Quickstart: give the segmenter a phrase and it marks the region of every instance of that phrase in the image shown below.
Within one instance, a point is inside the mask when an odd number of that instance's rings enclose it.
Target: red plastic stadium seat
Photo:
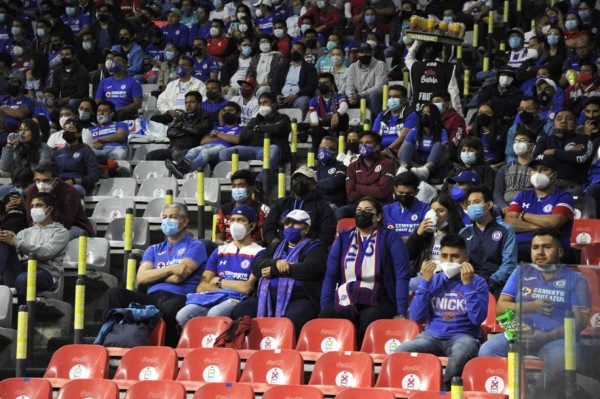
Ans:
[[[72,380],[63,385],[63,386],[58,393],[57,399],[85,399],[89,398],[100,399],[119,399],[119,390],[117,384],[111,380],[101,379],[78,379],[76,380]]]
[[[575,219],[573,222],[571,237],[570,238],[571,246],[580,249],[589,244],[600,244],[600,219]]]
[[[125,353],[117,369],[113,379],[118,385],[120,389],[126,389],[138,381],[145,380],[167,380],[171,381],[175,379],[177,368],[177,355],[173,348],[161,346],[140,346],[131,349]]]
[[[485,333],[497,333],[504,332],[503,328],[499,324],[496,319],[497,315],[496,312],[496,308],[497,302],[495,297],[489,292],[488,310],[486,318],[482,324],[482,328]]]
[[[109,361],[108,351],[103,346],[97,345],[91,345],[74,344],[61,347],[54,353],[44,374],[44,379],[48,380],[54,388],[59,388],[69,381],[76,379],[104,379],[108,377]]]
[[[588,283],[590,290],[591,294],[600,294],[600,268],[596,267],[579,267],[575,270],[582,273]],[[581,252],[581,264],[597,265],[600,260],[600,245],[596,245],[592,244],[584,247]]]
[[[348,388],[350,389],[345,389],[336,395],[335,399],[396,399],[393,393],[388,391],[374,388]]]
[[[153,330],[149,332],[148,339],[148,346],[164,346],[166,327],[164,320],[161,317]],[[110,358],[122,358],[124,355],[130,348],[107,347],[108,352]]]
[[[338,219],[336,231],[339,232],[340,230],[352,228],[356,227],[355,219],[353,218],[344,218],[339,220]]]
[[[451,399],[451,393],[443,391],[417,391],[410,394],[409,399]],[[463,394],[463,399],[507,399],[506,395],[486,393],[484,392],[469,392],[465,391]]]
[[[304,374],[303,359],[297,351],[290,349],[278,349],[274,350],[263,350],[257,351],[248,358],[239,382],[248,384],[252,386],[254,392],[264,392],[273,385],[299,385],[303,384]]]
[[[5,398],[9,399],[24,397],[31,399],[52,399],[52,387],[49,381],[37,378],[9,378],[4,380],[0,381],[0,398]]]
[[[301,330],[296,348],[301,354],[305,361],[314,361],[324,353],[334,351],[356,351],[356,338],[355,327],[349,320],[341,319],[313,319],[305,324]]]
[[[420,328],[419,324],[411,320],[395,319],[382,319],[372,322],[367,328],[364,339],[362,344],[361,351],[370,354],[376,364],[382,363],[386,356],[394,352],[398,346],[415,338],[420,332]]]
[[[367,354],[363,352],[346,352],[327,352],[317,359],[308,384],[318,387],[322,391],[324,395],[335,395],[347,388],[358,387],[372,387],[374,379],[373,362],[372,358]]]
[[[176,379],[185,386],[187,391],[195,391],[201,386],[207,383],[220,382],[237,381],[240,373],[240,359],[237,351],[231,348],[197,348],[190,351],[184,359]]]
[[[253,399],[255,398],[253,390],[249,385],[236,383],[226,382],[228,383],[209,383],[199,388],[194,395],[192,399],[220,398],[218,399]]]
[[[247,359],[253,353],[258,350],[267,349],[294,349],[296,342],[295,329],[290,319],[281,317],[258,317],[252,319],[252,326],[249,334],[247,335],[242,349],[238,351],[241,359]]]
[[[284,386],[280,385],[276,385],[271,387],[263,394],[262,399],[279,399],[283,398],[288,397],[296,399],[323,399],[324,397],[322,392],[318,389],[314,387],[303,385],[288,385]]]
[[[395,353],[388,356],[383,363],[375,387],[382,388],[387,388],[397,396],[407,395],[414,390],[423,390],[438,391],[442,389],[442,366],[438,357],[430,354],[418,353]]]
[[[185,357],[193,348],[208,348],[212,347],[216,338],[230,326],[232,320],[227,317],[213,317],[208,316],[204,317],[197,317],[190,320],[185,325],[178,343],[175,349],[179,357]]]
[[[600,294],[592,294],[592,307],[590,313],[590,320],[587,328],[584,329],[580,334],[587,336],[593,336],[597,337],[600,336]]]
[[[462,374],[462,377],[465,391],[476,391],[508,395],[509,391],[508,380],[508,368],[507,359],[502,357],[478,357],[471,360],[466,364]]]
[[[127,391],[124,398],[127,399],[151,399],[158,398],[181,399],[186,399],[186,392],[184,386],[178,382],[174,381],[157,381],[147,380],[137,382],[130,387]]]

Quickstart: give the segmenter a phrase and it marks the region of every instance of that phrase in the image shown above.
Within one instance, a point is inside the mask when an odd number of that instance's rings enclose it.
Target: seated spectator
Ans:
[[[18,133],[15,138],[11,137],[7,139],[7,143],[2,150],[2,155],[0,158],[0,169],[6,176],[10,176],[10,172],[17,168],[26,167],[33,169],[39,164],[45,162],[49,162],[51,157],[51,152],[49,147],[41,141],[39,126],[32,119],[26,119],[19,123]],[[0,188],[0,199],[9,191],[3,192],[3,188]]]
[[[572,10],[567,13],[565,19],[564,28],[565,26],[564,36],[565,34],[565,43],[568,49],[575,49],[577,39],[590,34],[586,30],[582,29],[581,19],[577,14],[576,10]]]
[[[404,172],[397,175],[394,180],[394,194],[396,201],[386,205],[383,208],[383,224],[389,229],[394,230],[400,234],[405,242],[411,234],[422,222],[430,208],[429,206],[416,198],[420,181],[416,176],[409,172]]]
[[[443,125],[448,134],[449,146],[454,153],[465,135],[466,126],[463,118],[452,106],[451,97],[448,92],[440,92],[438,93],[434,93],[431,102],[440,110]]]
[[[543,154],[533,159],[529,165],[532,171],[531,182],[534,188],[517,194],[507,210],[504,220],[517,233],[518,259],[525,262],[531,261],[529,250],[533,231],[541,227],[550,227],[559,231],[561,244],[564,250],[562,260],[568,262],[571,258],[570,238],[574,216],[574,200],[571,194],[557,187],[555,183],[558,175],[558,163],[555,157]]]
[[[410,170],[416,176],[423,181],[427,181],[431,177],[438,179],[446,175],[447,171],[446,162],[447,164],[448,133],[443,125],[439,109],[431,103],[423,107],[419,113],[419,124],[408,132],[400,149],[400,164],[399,173]]]
[[[256,117],[258,114],[259,105],[257,96],[255,94],[255,90],[257,86],[257,83],[253,77],[247,77],[243,80],[238,80],[238,84],[240,87],[240,94],[231,98],[231,101],[238,104],[242,110],[241,117],[241,126],[246,126],[251,119]]]
[[[333,74],[328,73],[322,73],[319,77],[318,95],[310,99],[309,108],[310,128],[307,133],[303,132],[299,134],[299,141],[305,141],[306,135],[312,136],[313,150],[317,152],[320,141],[327,135],[335,137],[344,132],[348,129],[349,118],[347,113],[348,107],[348,103],[344,95],[338,92]]]
[[[508,67],[516,70],[522,67],[524,67],[536,60],[538,56],[537,50],[525,46],[524,34],[522,28],[512,28],[507,33],[508,40],[507,41],[510,49]]]
[[[484,161],[494,169],[502,166],[505,156],[505,152],[506,130],[494,111],[490,105],[486,103],[479,106],[476,115],[472,120],[473,122],[467,128],[468,136],[478,138],[483,146],[483,155]]]
[[[569,110],[562,110],[555,117],[553,129],[553,135],[539,137],[534,148],[532,158],[536,159],[538,155],[552,156],[556,163],[555,169],[558,174],[554,183],[558,188],[561,188],[574,195],[580,195],[582,191],[582,186],[586,180],[586,175],[579,172],[583,166],[586,171],[589,167],[593,149],[593,144],[589,136],[576,134],[575,129],[575,117]]]
[[[562,237],[555,229],[541,228],[533,232],[531,243],[531,258],[534,263],[522,265],[512,273],[500,296],[496,309],[498,315],[512,309],[519,314],[519,328],[525,332],[520,338],[525,344],[523,355],[532,355],[541,357],[545,365],[535,385],[534,396],[555,399],[564,397],[564,388],[563,383],[565,359],[564,324],[564,316],[566,312],[573,312],[575,319],[575,335],[578,340],[580,332],[588,325],[591,303],[591,295],[589,286],[584,275],[561,264],[561,260],[564,253],[561,247]],[[478,356],[507,356],[510,342],[504,334],[496,334],[481,346]],[[512,335],[519,334],[511,330]]]
[[[60,130],[57,131],[51,134],[47,142],[48,147],[52,150],[54,150],[65,147],[67,144],[63,137],[64,129],[64,125],[68,119],[79,119],[79,113],[75,111],[75,109],[70,106],[63,106],[59,112],[59,120]],[[92,134],[89,128],[84,128],[82,132],[82,141],[89,146],[91,146],[93,141]]]
[[[215,164],[219,158],[220,152],[227,148],[240,144],[240,134],[242,129],[240,122],[241,109],[238,104],[232,102],[228,102],[220,113],[224,122],[222,125],[217,125],[209,134],[205,135],[201,138],[200,145],[187,151],[184,157],[165,161],[166,166],[176,178],[181,179],[190,172],[203,170],[206,165],[211,164]]]
[[[527,131],[517,131],[513,145],[513,149],[517,157],[516,161],[504,165],[497,171],[494,186],[494,203],[501,208],[504,213],[517,194],[532,188],[530,176],[531,176],[531,170],[529,164],[532,158],[532,154],[536,139],[534,135]]]
[[[337,159],[339,161],[346,166],[353,162],[357,160],[359,156],[358,152],[359,150],[359,134],[357,129],[352,129],[347,133],[345,146],[346,150],[344,154],[338,154]]]
[[[252,264],[252,273],[259,281],[256,295],[240,303],[233,309],[232,317],[237,318],[247,315],[253,317],[285,317],[292,320],[297,336],[304,325],[309,321],[317,317],[319,312],[319,300],[326,263],[327,255],[326,245],[318,240],[310,233],[314,219],[304,210],[296,209],[286,214],[282,223],[284,227],[282,242],[273,241],[256,261]]]
[[[33,115],[36,116],[41,115],[45,117],[50,120],[52,115],[53,115],[59,110],[56,106],[56,100],[58,96],[58,92],[50,86],[44,89],[42,94],[42,98],[34,107]]]
[[[15,234],[28,227],[25,200],[25,196],[26,188],[33,183],[33,172],[28,168],[20,168],[14,170],[11,175],[11,184],[12,188],[8,194],[6,194],[0,202],[0,231],[11,231]],[[2,275],[0,271],[0,281],[2,281]],[[3,251],[0,248],[0,253]]]
[[[373,50],[369,44],[363,42],[358,49],[358,61],[350,65],[347,73],[346,88],[346,93],[349,103],[352,108],[356,108],[360,106],[360,99],[365,98],[367,102],[367,106],[371,112],[372,117],[378,114],[382,107],[382,93],[387,74],[387,67],[385,62],[372,58]]]
[[[329,253],[320,303],[320,318],[337,318],[348,319],[356,326],[358,347],[362,342],[367,328],[374,320],[407,317],[408,303],[409,258],[400,234],[382,226],[383,215],[381,206],[378,201],[371,197],[364,197],[358,202],[355,217],[357,227],[340,231]],[[363,252],[360,248],[370,248]]]
[[[334,65],[331,57],[331,53],[334,48],[339,47],[344,53],[344,36],[340,37],[335,32],[329,35],[327,43],[324,47],[325,53],[318,58],[315,64],[315,69],[316,67],[318,73],[324,73],[331,72]],[[340,66],[344,65],[343,66],[347,67],[350,63],[348,58],[346,58],[342,55],[341,63],[337,64]]]
[[[226,98],[239,94],[240,87],[237,83],[238,80],[243,80],[248,75],[249,69],[253,54],[253,44],[251,39],[247,37],[241,39],[235,51],[226,58],[221,69],[220,79],[222,83]]]
[[[304,32],[304,42],[306,45],[306,51],[304,55],[304,61],[310,64],[315,65],[318,59],[322,56],[324,52],[324,48],[318,40],[319,35],[315,29],[309,29]]]
[[[523,93],[516,84],[515,80],[516,74],[512,69],[500,69],[498,72],[498,78],[497,83],[484,84],[475,96],[476,101],[468,105],[471,107],[477,107],[485,103],[489,103],[503,126],[511,125],[517,113]]]
[[[210,79],[205,82],[206,88],[206,98],[202,105],[202,109],[206,112],[212,117],[215,122],[217,122],[219,113],[222,109],[228,102],[223,96],[221,81],[217,80]]]
[[[237,304],[245,300],[254,292],[256,283],[258,279],[252,272],[253,265],[265,249],[252,240],[251,233],[256,226],[258,216],[252,208],[242,204],[232,210],[230,230],[233,235],[233,241],[219,247],[209,257],[194,294],[188,294],[185,306],[177,312],[176,317],[179,326],[183,327],[190,320],[195,317],[206,316],[221,316],[230,317],[233,309]]]
[[[167,43],[164,49],[164,61],[160,63],[158,77],[156,83],[160,92],[164,91],[168,84],[174,81],[178,78],[176,71],[179,64],[179,59],[182,54],[179,48],[175,45],[171,43]]]
[[[595,7],[595,2],[592,0],[581,0],[578,6],[578,15],[581,19],[583,29],[589,32],[591,37],[598,38],[598,22],[600,17],[599,12]]]
[[[219,161],[230,161],[233,153],[234,149],[238,149],[239,160],[243,161],[256,160],[262,160],[264,156],[264,140],[265,134],[269,134],[271,142],[269,152],[271,169],[276,171],[281,159],[287,159],[290,153],[288,138],[291,127],[291,123],[288,116],[277,111],[277,103],[273,94],[269,93],[263,93],[259,98],[259,106],[258,115],[250,120],[241,133],[239,145],[228,148],[220,152]],[[257,183],[256,188],[260,194],[262,191],[262,181],[269,176],[264,176],[264,169],[257,177]]]
[[[127,56],[121,61],[125,61],[121,65],[121,69],[126,73],[118,75],[121,76],[129,75],[131,77],[138,75],[142,72],[142,68],[144,59],[144,52],[142,49],[133,39],[134,32],[129,26],[122,26],[119,31],[119,44],[112,46],[111,51],[117,54],[122,54]],[[116,71],[110,71],[113,72],[113,76],[117,75]]]
[[[0,277],[4,285],[16,288],[20,304],[24,303],[27,290],[27,279],[28,275],[26,264],[21,259],[26,259],[34,253],[37,257],[37,267],[35,280],[37,292],[50,291],[55,289],[63,272],[63,261],[69,241],[69,233],[62,224],[55,222],[52,215],[55,205],[55,198],[47,193],[38,193],[32,198],[30,214],[33,222],[32,227],[26,228],[16,233],[9,230],[0,230],[0,250],[2,262],[0,262]]]
[[[273,49],[280,52],[283,56],[284,59],[289,59],[291,49],[292,45],[292,37],[288,34],[286,22],[284,21],[276,21],[273,25],[274,44]]]
[[[268,34],[273,34],[273,27],[274,17],[272,13],[273,9],[273,5],[271,0],[260,0],[253,4],[255,9],[256,19],[254,20],[256,35]]]
[[[506,162],[510,163],[515,161],[516,155],[513,150],[514,138],[517,131],[529,131],[537,137],[550,136],[552,135],[552,121],[549,120],[542,117],[540,111],[540,105],[537,98],[533,96],[529,97],[527,96],[522,98],[519,107],[519,113],[514,123],[508,131],[508,135],[506,141],[506,146],[505,150],[506,158]]]
[[[395,169],[393,162],[389,159],[382,156],[380,152],[381,144],[381,136],[374,132],[369,131],[365,131],[359,134],[359,158],[348,165],[346,176],[346,194],[349,204],[335,210],[335,216],[337,220],[351,217],[355,214],[356,208],[361,198],[365,196],[370,196],[385,204],[391,202],[392,198]]]
[[[114,105],[115,110],[114,120],[121,121],[135,119],[142,104],[142,89],[140,84],[133,78],[127,75],[126,67],[127,59],[125,55],[118,53],[113,55],[112,61],[107,55],[107,68],[110,76],[101,81],[95,98],[98,105],[102,101],[111,101]]]
[[[95,185],[100,178],[100,172],[96,155],[90,147],[82,142],[82,126],[80,122],[74,119],[69,119],[65,124],[65,129],[63,134],[63,138],[67,144],[66,146],[56,150],[53,155],[52,161],[59,167],[59,178],[71,185],[79,192],[82,198],[93,192]]]
[[[225,35],[225,26],[223,20],[219,19],[211,19],[210,38],[207,38],[207,53],[215,59],[218,63],[223,63],[227,55],[232,53],[234,42]]]
[[[461,143],[458,150],[460,162],[455,164],[453,169],[447,174],[448,178],[455,177],[464,171],[475,171],[481,180],[478,184],[482,184],[489,188],[492,192],[494,187],[495,173],[493,169],[485,163],[483,151],[482,141],[475,137],[466,137]],[[449,180],[447,179],[442,189],[443,192],[447,192],[449,188],[448,184]]]
[[[568,87],[565,92],[565,106],[575,114],[578,115],[582,110],[586,99],[600,96],[600,83],[598,79],[598,67],[595,62],[582,62],[580,71],[577,74],[577,83]]]
[[[52,74],[50,74],[48,60],[48,56],[39,52],[38,54],[33,54],[32,59],[32,65],[29,70],[26,71],[25,76],[26,79],[25,84],[25,88],[29,97],[37,99],[43,97],[43,93],[45,89],[52,86]]]
[[[382,24],[377,22],[377,17],[375,9],[371,7],[366,7],[364,11],[364,16],[363,21],[357,24],[354,30],[354,40],[358,43],[366,43],[368,34],[373,33],[377,35],[382,38],[386,35],[387,31],[385,26]]]
[[[270,90],[270,83],[272,80],[275,72],[285,61],[282,54],[273,47],[274,43],[272,35],[261,35],[259,39],[259,47],[260,53],[256,54],[253,56],[247,71],[248,76],[255,79],[257,83],[257,95],[260,95],[264,91]],[[243,76],[240,80],[244,80]]]
[[[116,111],[115,106],[111,101],[98,101],[98,106],[97,117],[98,125],[90,130],[93,138],[92,147],[97,156],[115,160],[124,160],[128,159],[128,136],[129,132],[127,124],[123,122],[115,122]],[[104,162],[101,157],[98,162]]]
[[[467,212],[472,224],[467,225],[460,231],[460,235],[465,241],[469,258],[477,275],[484,278],[488,285],[490,291],[497,299],[501,289],[516,266],[517,262],[517,248],[514,230],[502,221],[496,219],[493,210],[494,205],[491,191],[486,186],[474,186],[469,189],[467,196]]]
[[[395,352],[411,352],[428,353],[438,356],[448,356],[448,362],[443,377],[443,390],[450,391],[452,378],[461,376],[464,367],[469,360],[477,356],[482,333],[481,324],[486,318],[488,305],[488,289],[484,279],[475,274],[474,266],[470,262],[469,253],[463,238],[454,234],[447,234],[440,240],[440,263],[431,260],[423,264],[421,271],[422,279],[412,300],[409,311],[411,319],[419,323],[427,323],[424,331],[414,339],[399,346]],[[439,265],[443,273],[433,274]]]
[[[198,38],[202,38],[208,40],[211,36],[210,31],[212,24],[209,18],[210,13],[214,8],[213,3],[199,3],[197,6],[197,10],[196,14],[197,16],[198,22],[193,24],[190,30],[189,39],[194,41]]]
[[[206,88],[203,82],[197,79],[192,76],[193,68],[193,63],[192,59],[186,56],[179,57],[179,63],[176,70],[177,79],[169,83],[164,90],[158,97],[157,104],[157,108],[161,115],[155,115],[150,119],[160,123],[167,124],[171,123],[177,114],[185,110],[185,98],[186,94],[192,91],[198,91],[202,96],[206,96]]]
[[[311,168],[316,172],[317,182],[317,190],[321,195],[324,200],[328,201],[333,210],[346,204],[345,184],[346,176],[346,166],[335,158],[338,153],[338,142],[334,137],[326,136],[321,141],[317,150],[317,164]]]
[[[281,65],[274,73],[270,92],[276,95],[277,101],[282,107],[293,108],[301,109],[303,117],[308,113],[310,98],[315,94],[317,83],[317,78],[315,66],[304,61],[304,55],[306,51],[306,45],[300,41],[292,46],[290,57],[290,61]]]
[[[25,119],[30,117],[33,113],[35,105],[32,99],[24,95],[23,90],[25,79],[22,73],[18,71],[12,71],[8,77],[8,83],[6,86],[6,91],[8,94],[0,99],[0,111],[5,120],[5,130],[8,132],[15,132],[20,122]]]
[[[467,225],[471,223],[467,211],[467,195],[468,191],[472,186],[479,185],[482,183],[481,175],[477,171],[466,169],[457,173],[456,175],[447,177],[441,192],[448,192],[453,200],[458,204],[457,208],[462,211],[461,215],[461,219],[464,225]],[[450,184],[453,187],[450,189]]]
[[[97,40],[99,49],[104,49],[109,48],[119,43],[119,24],[112,18],[113,12],[113,7],[107,3],[101,3],[96,9],[95,21],[91,22],[90,28],[89,32],[84,33],[81,37],[84,38],[86,34],[91,34]],[[148,19],[148,24],[144,27],[147,31],[150,27],[150,22]],[[133,38],[138,41],[138,37]]]
[[[97,105],[93,99],[88,97],[84,99],[79,103],[78,110],[79,121],[80,121],[84,130],[82,131],[85,137],[87,131],[89,134],[89,128],[96,125],[96,119]],[[87,145],[85,138],[81,137]]]
[[[77,39],[80,39],[83,34],[89,31],[92,22],[89,16],[82,12],[80,8],[78,3],[72,0],[67,0],[65,6],[65,14],[60,16],[60,20],[65,24],[71,28],[71,30]]]
[[[564,94],[558,102],[556,100],[557,94],[562,94],[562,89],[559,89],[554,81],[548,78],[541,78],[536,81],[535,88],[535,94],[537,97],[541,108],[540,113],[541,117],[552,122],[557,112],[559,112],[563,106]]]
[[[337,26],[341,25],[342,19],[341,13],[338,8],[331,4],[331,0],[320,0],[321,2],[311,6],[305,14],[300,16],[298,23],[299,26],[301,26],[306,17],[312,17],[315,23],[314,28],[319,34],[327,35]]]
[[[47,162],[48,163],[41,163],[34,171],[34,183],[27,188],[26,197],[26,206],[27,210],[31,210],[31,202],[33,197],[40,192],[52,193],[56,200],[52,213],[53,220],[62,224],[65,228],[69,230],[71,240],[78,237],[84,232],[89,237],[95,237],[95,232],[87,216],[81,200],[81,196],[73,186],[65,182],[59,178],[59,169],[55,164]],[[28,216],[28,222],[31,223],[31,218]]]
[[[270,210],[269,206],[253,199],[252,195],[254,187],[254,179],[249,169],[239,170],[232,174],[230,178],[232,185],[232,201],[222,206],[217,212],[217,224],[216,243],[220,245],[230,243],[233,239],[230,231],[231,217],[233,209],[239,206],[246,206],[252,208],[257,215],[257,220],[251,235],[253,241],[259,243],[263,243],[262,229],[267,216]]]
[[[205,82],[209,79],[218,79],[218,75],[220,70],[219,65],[213,57],[207,53],[207,39],[203,37],[196,37],[193,42],[193,51],[194,61],[193,76],[201,81]]]
[[[62,48],[60,54],[62,65],[53,75],[53,81],[52,86],[57,90],[58,94],[57,105],[60,106],[67,104],[73,107],[77,107],[81,100],[89,95],[89,85],[90,81],[89,74],[85,67],[78,62],[74,46],[67,45]]]
[[[168,24],[162,27],[163,34],[163,38],[164,42],[168,43],[172,43],[178,46],[183,49],[188,48],[189,34],[189,28],[185,25],[181,23],[181,11],[177,8],[174,7],[169,10],[167,14],[167,20]]]
[[[410,130],[418,126],[420,122],[419,113],[415,112],[414,108],[409,106],[407,96],[407,90],[402,86],[398,85],[394,85],[389,88],[388,97],[387,110],[380,112],[375,120],[373,126],[373,130],[379,133],[382,137],[382,146],[387,149],[391,150],[395,153],[401,146]]]
[[[581,71],[581,68],[584,62],[595,63],[595,57],[593,49],[593,44],[591,38],[587,35],[583,35],[574,40],[574,54],[568,57],[564,63],[564,73],[570,70],[578,72]],[[563,60],[565,59],[563,56]]]
[[[144,305],[154,305],[161,311],[161,315],[166,325],[166,331],[165,344],[172,347],[176,346],[178,338],[176,316],[177,312],[185,305],[187,295],[195,292],[207,259],[206,248],[201,242],[191,237],[188,233],[187,228],[190,223],[186,206],[178,203],[167,204],[163,209],[161,229],[166,237],[165,241],[148,247],[144,253],[143,258],[136,274],[136,286],[147,286],[147,294],[136,291],[131,291],[121,287],[110,288],[104,295],[103,320],[105,321],[110,310],[114,308],[123,308],[134,302]]]

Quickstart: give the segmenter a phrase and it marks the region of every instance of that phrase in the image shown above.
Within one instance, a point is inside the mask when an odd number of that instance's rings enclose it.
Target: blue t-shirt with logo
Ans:
[[[402,207],[398,202],[391,203],[384,206],[383,209],[384,222],[387,228],[399,232],[401,236],[410,236],[412,232],[416,229],[425,217],[425,215],[430,208],[428,204],[422,202],[417,199],[414,202],[409,208]]]
[[[217,126],[213,129],[220,133],[222,133],[230,135],[238,135],[241,133],[242,129],[241,125],[237,125],[230,127],[229,127],[225,125],[223,126]],[[210,144],[214,145],[219,144],[219,145],[223,145],[226,147],[231,147],[232,145],[224,140],[219,139],[212,141]]]
[[[204,82],[210,78],[210,73],[214,72],[218,73],[220,69],[218,64],[216,60],[209,55],[205,55],[203,59],[200,62],[195,56],[194,59],[193,76],[198,79]]]
[[[0,99],[0,106],[6,106],[12,109],[17,109],[23,105],[24,105],[33,113],[35,106],[34,100],[27,96],[23,96],[19,98],[13,98],[10,96],[5,96]],[[17,127],[20,122],[20,120],[9,116],[5,116],[6,131],[12,131]]]
[[[420,152],[426,154],[430,153],[435,143],[433,140],[433,135],[422,135],[422,141],[420,145],[417,139],[417,128],[412,128],[408,133],[405,139],[405,142],[413,143],[415,145],[415,149]],[[442,129],[440,140],[441,144],[446,144],[448,141],[448,134],[446,130]]]
[[[212,253],[207,262],[205,270],[211,271],[221,278],[227,280],[248,281],[252,272],[252,264],[257,257],[264,251],[264,248],[255,243],[239,248],[232,242],[221,246]]]
[[[404,111],[397,115],[390,114],[389,118],[384,118],[385,112],[389,113],[389,110],[380,112],[373,125],[373,130],[379,133],[382,137],[382,146],[387,147],[393,143],[397,139],[399,134],[402,130],[404,128],[412,129],[418,126],[420,120],[417,112],[412,112],[408,114],[403,123],[402,120]]]
[[[82,12],[80,12],[74,17],[70,17],[66,15],[61,15],[60,19],[63,23],[70,27],[74,34],[78,34],[82,30],[85,25],[91,25],[91,21],[89,17]]]
[[[274,21],[273,14],[272,14],[267,17],[259,17],[255,18],[255,25],[259,30],[261,34],[273,34],[273,23]]]
[[[124,122],[112,122],[104,126],[99,125],[94,127],[90,127],[89,129],[92,135],[92,139],[94,140],[98,139],[115,134],[116,134],[119,129],[123,129],[125,132],[129,132],[128,125]],[[102,144],[105,146],[127,146],[127,138],[122,142],[103,142]]]
[[[96,94],[96,99],[110,101],[114,104],[116,109],[119,109],[131,104],[134,98],[143,98],[143,93],[141,85],[132,77],[127,75],[121,79],[118,80],[111,76],[101,81]]]

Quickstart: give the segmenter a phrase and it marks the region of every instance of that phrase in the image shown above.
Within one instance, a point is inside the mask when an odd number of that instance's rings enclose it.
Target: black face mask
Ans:
[[[73,61],[73,59],[69,58],[62,58],[61,61],[62,65],[68,67],[72,65]]]
[[[422,127],[429,127],[431,123],[431,119],[430,115],[422,115],[421,118],[420,122]]]
[[[370,227],[374,224],[373,220],[373,216],[374,214],[370,212],[359,212],[355,214],[355,222],[357,227],[360,228],[365,229]]]
[[[70,144],[74,142],[76,140],[75,133],[73,132],[68,131],[64,131],[62,136],[65,141]]]
[[[145,25],[149,23],[150,23],[151,19],[147,15],[143,14],[140,17],[140,22]]]
[[[194,48],[195,55],[198,56],[202,56],[204,53],[204,49],[202,48]]]
[[[126,45],[130,43],[130,38],[121,36],[120,35],[119,40],[122,45]]]
[[[229,112],[225,112],[223,116],[224,122],[229,125],[234,125],[237,121],[237,117],[236,115]]]
[[[17,96],[21,93],[21,89],[20,86],[10,84],[8,85],[7,86],[7,91],[9,95],[13,97]]]
[[[318,90],[319,88],[319,92],[323,95],[325,95],[329,94],[330,90],[330,87],[326,84],[320,84]]]
[[[399,204],[405,208],[409,208],[414,204],[416,197],[412,195],[397,195],[396,198]]]
[[[534,114],[530,112],[524,111],[520,113],[520,121],[526,125],[530,124],[534,119]]]
[[[109,15],[107,14],[98,14],[97,17],[100,22],[107,22],[109,19]],[[149,18],[148,21],[149,23]]]
[[[303,57],[302,54],[296,51],[292,51],[290,54],[291,60],[294,62],[298,62],[302,61]]]
[[[575,135],[575,131],[573,130],[567,129],[555,128],[553,131],[554,135],[560,138],[567,138]]]
[[[216,91],[212,90],[208,90],[206,93],[206,96],[208,100],[215,102],[219,97],[219,93]]]
[[[481,114],[477,115],[477,120],[478,124],[482,126],[486,126],[486,127],[491,125],[493,120],[492,116],[491,116],[487,114]]]
[[[360,60],[361,65],[365,66],[370,65],[372,57],[371,55],[364,55],[359,57],[359,62]]]
[[[309,183],[301,179],[293,179],[291,187],[291,191],[295,194],[301,197],[309,193],[310,188]]]
[[[353,153],[354,154],[358,153],[359,146],[359,142],[351,142],[347,143],[347,150]]]
[[[551,103],[552,99],[549,95],[544,92],[537,98],[542,106],[545,106]]]
[[[306,46],[311,49],[316,47],[316,39],[310,39],[306,40]]]

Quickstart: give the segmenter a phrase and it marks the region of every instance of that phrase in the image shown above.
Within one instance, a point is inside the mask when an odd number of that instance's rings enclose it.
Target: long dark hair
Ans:
[[[492,122],[486,143],[485,149],[490,152],[496,153],[498,151],[494,149],[494,146],[497,146],[497,141],[502,135],[502,130],[500,126],[500,121],[495,111],[490,103],[486,102],[486,103],[480,105],[477,111],[473,116],[473,122],[471,131],[469,132],[470,136],[480,138],[478,139],[482,140],[482,126],[478,123],[477,117],[479,110],[482,106],[488,106],[492,111]],[[504,150],[502,147],[502,153]]]
[[[420,112],[421,115],[423,108],[428,107],[430,119],[430,123],[428,127],[430,135],[433,135],[432,141],[433,143],[441,141],[441,133],[444,128],[439,109],[431,102],[424,105]],[[419,128],[417,130],[417,141],[420,147],[422,145],[423,135],[422,131],[423,127],[420,122]]]
[[[448,224],[444,229],[440,229],[447,233],[454,234],[458,234],[464,226],[461,215],[462,211],[459,204],[452,199],[450,195],[446,194],[440,194],[431,200],[430,204],[437,202],[448,210]]]
[[[46,83],[49,73],[49,67],[48,56],[40,53],[34,53],[32,56],[33,67],[31,70],[31,74],[33,78],[40,80],[40,89],[46,88]]]
[[[15,148],[15,152],[23,159],[27,159],[30,166],[38,163],[40,156],[41,145],[42,145],[40,129],[36,122],[31,119],[25,119],[18,125],[25,125],[31,132],[31,141],[27,142],[18,142]]]
[[[561,58],[563,60],[567,58],[567,51],[563,29],[558,26],[552,26],[550,30],[554,29],[558,30],[559,40],[557,44],[557,51],[556,56]],[[547,42],[547,38],[546,40],[546,44],[548,44],[548,56],[551,57],[550,50],[550,46]]]

